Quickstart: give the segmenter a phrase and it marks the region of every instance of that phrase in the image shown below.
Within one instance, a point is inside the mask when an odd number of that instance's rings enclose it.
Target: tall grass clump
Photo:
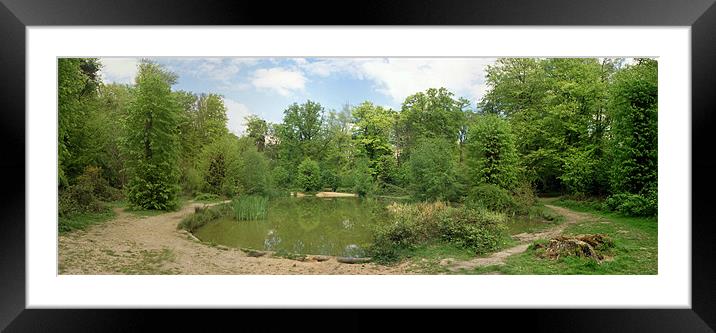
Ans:
[[[386,222],[375,226],[371,254],[377,261],[388,262],[394,261],[419,246],[435,243],[446,243],[470,250],[477,254],[483,254],[499,249],[507,238],[506,215],[482,209],[473,209],[465,207],[452,207],[440,202],[434,203],[404,204],[394,204],[388,207],[389,217]]]
[[[245,220],[260,220],[266,218],[268,210],[268,198],[261,196],[241,196],[234,199],[232,203],[234,210],[235,219],[240,221]]]

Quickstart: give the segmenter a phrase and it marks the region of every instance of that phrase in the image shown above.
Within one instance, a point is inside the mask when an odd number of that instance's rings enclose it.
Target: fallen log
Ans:
[[[366,263],[372,261],[372,258],[368,257],[336,257],[337,261],[342,263],[353,264]]]

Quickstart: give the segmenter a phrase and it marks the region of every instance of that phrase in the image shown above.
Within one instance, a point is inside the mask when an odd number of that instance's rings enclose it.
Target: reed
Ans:
[[[234,210],[236,220],[240,221],[245,220],[260,220],[266,218],[268,209],[268,198],[260,196],[241,196],[234,199],[232,203]]]

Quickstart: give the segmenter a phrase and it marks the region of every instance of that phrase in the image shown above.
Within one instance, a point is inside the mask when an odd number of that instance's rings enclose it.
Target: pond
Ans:
[[[347,255],[346,249],[355,256],[360,256],[361,250],[355,251],[357,245],[359,249],[365,249],[371,242],[371,226],[384,217],[384,208],[389,202],[351,198],[322,198],[308,197],[298,198],[291,197],[272,199],[269,203],[267,219],[250,221],[240,221],[227,217],[208,223],[194,232],[195,236],[204,241],[237,248],[241,247],[261,250],[280,251],[303,254],[339,255]]]

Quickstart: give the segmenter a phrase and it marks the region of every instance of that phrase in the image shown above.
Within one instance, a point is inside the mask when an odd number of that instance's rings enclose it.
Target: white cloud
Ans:
[[[103,64],[100,75],[105,83],[117,83],[130,84],[134,83],[134,79],[136,76],[138,69],[137,67],[139,62],[139,58],[99,58],[99,61]]]
[[[229,131],[237,135],[244,134],[246,126],[245,121],[245,117],[251,115],[251,113],[247,106],[232,99],[224,98],[224,104],[227,109],[227,119],[228,117],[227,126]]]
[[[259,69],[254,72],[251,81],[254,87],[261,89],[266,89],[274,91],[283,96],[288,96],[293,92],[303,90],[307,81],[304,75],[299,71],[277,67],[264,69]]]
[[[459,59],[455,58],[427,59],[394,58],[386,61],[373,61],[363,63],[361,67],[364,75],[375,82],[378,91],[393,98],[395,102],[400,103],[408,96],[417,92],[432,88],[444,87],[456,94],[456,97],[467,97],[473,102],[480,99],[484,94],[485,90],[484,83],[484,73],[485,65],[492,63],[493,59]]]
[[[490,58],[359,58],[355,59],[341,58],[325,58],[312,61],[302,59],[295,59],[296,67],[309,74],[321,77],[325,77],[339,73],[345,73],[357,79],[374,81],[376,91],[391,97],[395,103],[402,103],[407,96],[431,88],[445,87],[460,97],[467,97],[473,102],[482,98],[486,91],[484,71],[486,65],[495,62]]]

